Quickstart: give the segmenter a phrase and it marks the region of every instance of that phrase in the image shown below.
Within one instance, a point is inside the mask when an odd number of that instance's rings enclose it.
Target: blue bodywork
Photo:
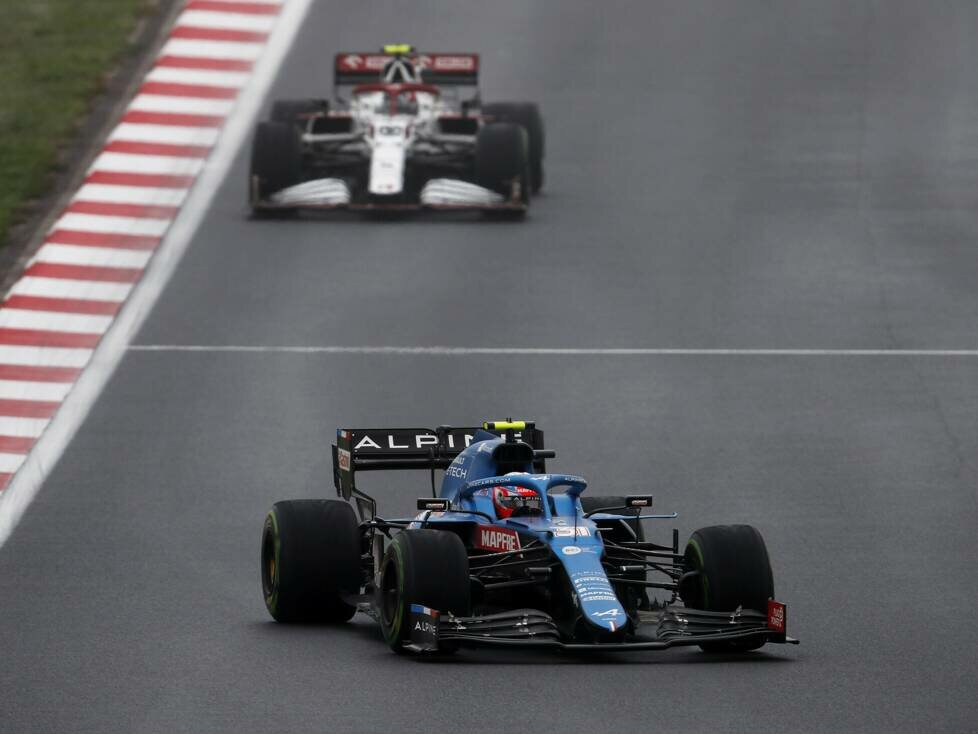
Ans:
[[[604,546],[594,521],[584,517],[579,497],[588,484],[579,476],[559,474],[534,474],[532,464],[522,467],[523,472],[509,472],[499,477],[493,451],[506,440],[484,430],[474,434],[471,444],[459,454],[445,471],[439,497],[451,500],[450,512],[423,512],[416,517],[412,527],[462,523],[501,527],[534,537],[549,547],[562,565],[574,590],[575,602],[586,619],[598,629],[611,633],[621,631],[629,619],[604,571],[601,560],[604,553]],[[530,487],[541,497],[542,515],[503,518],[497,518],[491,493],[493,487]],[[596,514],[593,518],[605,520],[634,520],[634,515]],[[642,515],[642,517],[673,518],[675,513],[667,515]]]

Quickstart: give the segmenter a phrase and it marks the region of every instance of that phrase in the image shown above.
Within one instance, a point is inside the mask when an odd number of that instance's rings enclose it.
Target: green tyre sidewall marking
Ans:
[[[271,579],[271,594],[265,597],[266,606],[273,616],[276,614],[277,605],[279,597],[279,587],[281,563],[280,564],[281,548],[281,541],[275,512],[273,508],[268,514],[265,523],[266,527],[271,524],[272,531],[274,550],[275,571],[274,578]]]
[[[705,609],[709,609],[709,582],[705,572],[705,564],[704,555],[698,541],[692,536],[689,541],[689,545],[695,552],[699,560],[700,580],[701,578],[703,593],[703,605]]]
[[[385,630],[385,638],[389,645],[399,641],[403,624],[405,596],[404,583],[404,559],[400,544],[396,541],[391,544],[391,548],[393,552],[393,558],[387,563],[396,563],[397,569],[397,581],[398,601],[396,611],[391,625],[389,630]]]

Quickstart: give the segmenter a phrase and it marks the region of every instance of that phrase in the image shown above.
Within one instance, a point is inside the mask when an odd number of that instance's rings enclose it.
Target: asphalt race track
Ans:
[[[276,97],[305,97],[328,88],[332,52],[407,40],[425,49],[482,52],[485,100],[538,99],[548,122],[547,187],[522,225],[460,217],[370,221],[351,217],[249,222],[244,208],[247,149],[243,151],[136,345],[294,347],[341,346],[837,350],[775,354],[388,354],[281,351],[131,351],[0,556],[0,719],[3,731],[850,731],[978,730],[978,563],[978,357],[938,352],[978,349],[978,9],[973,3],[808,1],[490,2],[345,3],[317,1],[275,85]],[[461,424],[509,415],[536,419],[559,454],[551,467],[590,476],[592,493],[651,490],[659,510],[678,510],[681,535],[714,522],[751,522],[761,528],[772,554],[778,597],[789,604],[789,629],[803,644],[725,659],[690,650],[585,658],[529,652],[467,651],[442,664],[393,656],[369,619],[339,629],[275,625],[261,603],[257,558],[263,514],[275,499],[332,495],[328,445],[337,426]],[[389,516],[409,512],[427,477],[392,475],[365,483]],[[846,353],[860,349],[937,351],[919,355]]]

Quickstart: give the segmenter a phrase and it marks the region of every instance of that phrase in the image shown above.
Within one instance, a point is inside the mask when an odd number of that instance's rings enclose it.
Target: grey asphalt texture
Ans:
[[[978,506],[978,357],[814,356],[415,356],[130,352],[0,557],[0,731],[332,731],[978,731]],[[762,1],[455,3],[316,3],[274,86],[274,97],[305,97],[329,85],[331,52],[405,40],[431,50],[478,50],[483,56],[485,100],[539,100],[548,124],[547,185],[524,224],[495,223],[464,217],[374,221],[346,217],[255,223],[244,216],[246,149],[136,343],[191,345],[976,349],[978,343],[978,10],[972,2]],[[462,424],[510,415],[535,418],[558,455],[551,468],[590,476],[594,493],[653,492],[658,510],[678,510],[681,535],[714,522],[752,522],[763,532],[773,559],[777,596],[789,604],[789,630],[804,643],[727,659],[688,650],[583,659],[552,654],[468,650],[441,664],[393,656],[369,619],[336,628],[277,626],[261,602],[257,562],[260,525],[267,508],[278,499],[333,495],[328,448],[336,426]],[[426,488],[425,476],[377,476],[364,483],[388,514],[406,513]],[[671,523],[646,529],[666,541]]]

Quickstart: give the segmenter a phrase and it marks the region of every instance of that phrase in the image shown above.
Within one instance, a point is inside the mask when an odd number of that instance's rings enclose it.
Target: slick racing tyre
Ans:
[[[767,608],[767,601],[774,596],[773,576],[765,543],[758,530],[748,525],[724,525],[703,528],[693,533],[685,549],[684,562],[687,573],[681,581],[680,594],[686,606],[709,611],[731,612],[740,607],[764,612]],[[753,641],[741,642],[732,641],[701,644],[701,648],[708,652],[739,652],[758,648],[765,643]]]
[[[249,190],[260,201],[267,201],[273,193],[301,182],[301,149],[298,133],[293,125],[281,122],[264,122],[258,124],[253,141],[251,156]]]
[[[409,530],[398,533],[388,547],[381,566],[381,597],[380,622],[385,639],[396,653],[406,653],[404,643],[410,641],[409,613],[411,604],[419,604],[436,610],[442,614],[452,613],[459,616],[467,616],[470,612],[470,584],[467,553],[464,545],[458,536],[451,532],[432,530]],[[442,643],[438,651],[450,652],[454,650],[454,645]]]
[[[328,104],[327,100],[309,99],[300,100],[278,100],[273,103],[270,113],[269,119],[274,122],[281,122],[303,128],[305,121],[300,119],[300,115],[304,115],[328,111]]]
[[[315,622],[336,623],[348,621],[357,609],[342,600],[341,593],[357,594],[361,585],[361,540],[357,521],[352,508],[345,502],[337,500],[294,500],[275,503],[267,516],[262,531],[261,554],[261,578],[264,601],[271,616],[278,622]]]
[[[528,157],[528,145],[526,132],[521,126],[511,123],[490,123],[480,129],[476,138],[475,165],[476,177],[479,185],[494,191],[509,199],[514,179],[519,181],[520,199],[524,205],[528,205],[530,200],[530,173]]]
[[[543,162],[545,150],[545,138],[543,121],[538,105],[531,103],[504,102],[488,104],[482,107],[482,114],[494,122],[507,122],[519,124],[526,130],[528,137],[528,148],[531,182],[531,190],[535,194],[541,190],[544,182],[544,171]]]

